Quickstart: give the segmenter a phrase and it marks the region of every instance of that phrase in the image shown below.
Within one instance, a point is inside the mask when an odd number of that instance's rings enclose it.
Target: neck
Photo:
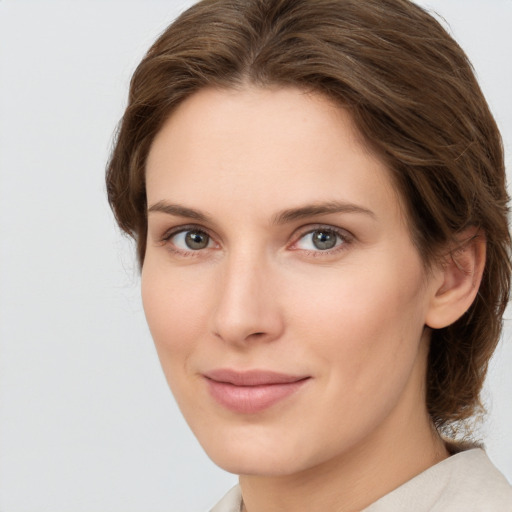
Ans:
[[[420,473],[446,458],[448,454],[441,440],[433,441],[427,445],[421,444],[412,449],[398,448],[401,441],[397,439],[390,449],[369,453],[367,448],[362,448],[349,455],[344,456],[342,460],[332,460],[327,463],[292,476],[268,477],[241,476],[240,481],[246,512],[304,512],[314,510],[321,510],[341,512],[351,512],[360,511]]]

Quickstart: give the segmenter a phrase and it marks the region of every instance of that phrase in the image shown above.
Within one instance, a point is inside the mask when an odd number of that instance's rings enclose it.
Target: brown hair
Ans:
[[[427,406],[434,424],[445,433],[457,422],[470,417],[481,409],[479,395],[490,358],[499,339],[503,313],[509,298],[510,264],[504,162],[500,134],[464,52],[435,19],[418,6],[406,0],[203,0],[186,11],[160,36],[139,65],[131,81],[128,106],[122,120],[107,171],[108,197],[120,227],[137,241],[139,263],[143,265],[147,230],[144,165],[153,139],[174,108],[193,93],[207,86],[234,88],[249,83],[262,86],[294,86],[324,94],[350,111],[365,141],[387,161],[408,214],[413,240],[427,265],[468,226],[476,226],[486,234],[487,260],[478,296],[467,313],[454,324],[432,333],[427,380]]]

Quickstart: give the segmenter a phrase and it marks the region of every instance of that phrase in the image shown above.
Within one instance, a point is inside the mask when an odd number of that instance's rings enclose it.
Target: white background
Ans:
[[[122,114],[130,75],[152,41],[190,1],[92,1],[44,1],[0,0],[0,512],[149,512],[206,510],[237,480],[215,467],[204,455],[179,414],[162,375],[142,313],[136,264],[131,244],[118,233],[108,207],[104,187],[104,168],[116,123]],[[509,156],[512,152],[512,0],[424,0],[448,20],[451,29],[472,60],[502,132]],[[503,344],[493,361],[486,396],[491,413],[483,430],[490,456],[512,481],[512,371],[512,326],[507,324]]]

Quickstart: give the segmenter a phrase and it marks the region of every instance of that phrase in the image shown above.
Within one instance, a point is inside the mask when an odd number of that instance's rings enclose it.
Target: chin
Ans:
[[[197,436],[204,450],[211,460],[222,469],[228,472],[239,475],[248,475],[272,477],[289,475],[301,472],[320,462],[307,451],[305,442],[299,449],[301,443],[288,439],[288,443],[285,435],[277,435],[271,432],[250,432],[237,431],[236,430],[217,435]]]
[[[294,461],[286,457],[281,458],[274,455],[264,453],[260,453],[256,458],[254,454],[241,454],[239,453],[232,456],[227,455],[223,455],[219,457],[209,455],[211,459],[217,466],[226,471],[238,475],[246,475],[266,477],[272,477],[285,476],[299,472],[304,469],[298,463],[296,468]]]

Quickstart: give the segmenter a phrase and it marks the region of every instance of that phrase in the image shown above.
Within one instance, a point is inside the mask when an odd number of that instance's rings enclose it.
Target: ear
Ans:
[[[440,276],[436,281],[435,288],[426,317],[426,325],[436,330],[450,325],[460,318],[469,308],[473,302],[478,292],[484,270],[486,258],[486,242],[485,235],[474,226],[464,231],[457,237],[460,242],[449,253],[439,267]]]

